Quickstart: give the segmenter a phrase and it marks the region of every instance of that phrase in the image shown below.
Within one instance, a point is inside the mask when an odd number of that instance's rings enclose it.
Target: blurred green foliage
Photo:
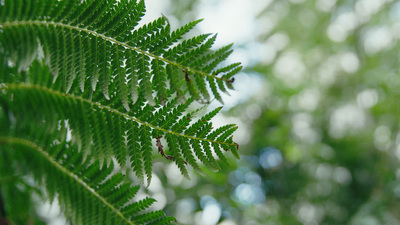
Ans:
[[[256,53],[258,60],[250,62],[245,73],[262,78],[263,87],[246,101],[232,108],[225,116],[240,117],[250,135],[247,141],[244,137],[240,149],[243,158],[229,168],[224,168],[218,173],[195,177],[192,181],[172,180],[159,172],[159,177],[170,192],[166,194],[171,203],[166,206],[167,214],[174,215],[181,223],[194,224],[209,221],[206,215],[217,217],[217,222],[224,224],[400,224],[400,154],[399,103],[400,89],[399,64],[400,2],[388,0],[272,0],[258,15],[254,15],[258,28],[256,43],[248,43],[239,47],[245,51],[249,59]],[[188,1],[172,0],[171,13],[183,19],[192,17],[196,7],[204,1]],[[221,209],[221,214],[206,214],[207,208],[214,209]],[[259,52],[254,52],[252,46],[256,45]],[[257,4],[261,1],[249,1],[249,4]],[[234,29],[235,24],[226,24]]]

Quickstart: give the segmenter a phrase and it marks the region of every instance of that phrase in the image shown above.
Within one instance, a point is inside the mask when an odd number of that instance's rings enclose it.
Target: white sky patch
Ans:
[[[380,126],[378,127],[377,127],[374,133],[374,141],[375,147],[379,150],[388,150],[389,145],[391,141],[391,130],[386,126]]]
[[[184,224],[189,224],[193,223],[193,220],[192,215],[195,211],[197,202],[193,199],[189,198],[185,198],[185,199],[180,200],[177,202],[176,211],[176,216],[177,220]]]
[[[274,61],[278,52],[283,50],[289,45],[290,41],[290,40],[287,34],[277,32],[279,33],[272,34],[268,39],[268,40],[259,45],[257,53],[262,53],[260,54],[251,54],[252,56],[257,55],[257,62],[265,64],[265,65],[270,64]],[[250,51],[253,53],[256,51]]]
[[[357,131],[361,129],[365,126],[367,121],[367,117],[365,113],[361,108],[357,106],[352,104],[348,104],[339,108],[335,110],[331,116],[330,121],[330,126],[329,130],[332,137],[339,138],[343,137],[348,131]]]
[[[281,152],[279,150],[272,148],[268,149],[263,151],[262,152],[259,159],[259,163],[264,169],[268,169],[277,167],[282,163],[283,159]]]
[[[283,17],[282,13],[285,14],[289,13],[287,12],[285,7],[277,7],[277,5],[280,6],[282,5],[278,3],[275,3],[275,7],[273,8],[278,8],[278,10],[274,10],[271,12],[263,14],[262,13],[258,19],[258,20],[260,27],[262,27],[261,31],[260,31],[262,35],[266,35],[265,36],[271,33],[271,31],[275,28],[278,23],[282,18]],[[281,12],[277,11],[280,10]]]
[[[207,204],[203,211],[202,218],[204,222],[204,224],[211,225],[217,224],[217,223],[221,216],[221,210],[220,206],[216,203],[209,203],[211,204]]]
[[[263,51],[263,52],[262,56],[259,58],[261,63],[265,65],[269,65],[269,64],[273,63],[277,55],[277,51],[275,47],[272,43],[266,42],[267,43],[263,43],[262,47],[259,49]]]
[[[58,198],[55,198],[51,204],[50,201],[48,201],[42,202],[42,201],[38,199],[35,206],[36,213],[42,218],[46,220],[47,224],[52,225],[59,225],[68,223],[64,215],[61,211],[59,203]],[[35,196],[34,198],[40,198],[36,196]]]
[[[354,73],[359,69],[360,63],[360,62],[356,54],[352,52],[344,52],[340,57],[340,64],[343,70],[348,73]]]
[[[235,76],[235,82],[233,83],[235,90],[229,90],[229,92],[230,96],[229,96],[225,94],[221,94],[222,97],[225,104],[223,110],[229,110],[230,108],[235,106],[240,103],[245,101],[251,96],[256,93],[260,91],[263,86],[264,82],[262,78],[254,74],[250,75],[244,73],[240,73]],[[212,106],[218,106],[221,104],[216,100],[212,101]]]
[[[357,105],[363,108],[370,108],[377,104],[379,99],[379,97],[378,92],[374,89],[367,89],[357,94]]]
[[[333,174],[333,179],[337,182],[342,185],[345,185],[350,183],[352,179],[352,176],[348,169],[343,167],[338,167],[334,169]]]
[[[322,214],[320,211],[322,209],[319,209],[310,203],[306,202],[301,202],[303,203],[298,203],[293,206],[292,209],[296,214],[297,218],[304,224],[318,224]]]
[[[316,170],[315,174],[315,178],[321,180],[329,180],[331,176],[332,172],[332,166],[328,163],[321,163],[323,164],[319,164]]]
[[[394,153],[398,160],[400,160],[400,145],[397,145],[396,149],[395,149]],[[396,171],[396,176],[399,181],[400,179],[400,169],[398,169],[397,173]]]
[[[368,54],[372,55],[386,49],[390,48],[393,44],[393,35],[389,27],[385,26],[381,26],[372,29],[368,31],[367,32],[365,36],[364,46],[365,50]]]
[[[154,195],[150,196],[157,201],[153,203],[152,208],[152,209],[157,210],[162,210],[167,204],[167,198],[165,194],[161,192],[159,193],[155,193]]]
[[[304,2],[306,0],[288,0],[292,3],[295,4],[299,4]]]
[[[177,164],[171,163],[165,167],[165,172],[168,177],[169,181],[170,179],[169,183],[175,186],[180,185],[182,181],[184,178],[181,174],[179,168],[175,165]]]
[[[198,213],[199,214],[195,215],[196,219],[195,218],[196,223],[194,224],[205,225],[213,225],[217,224],[222,214],[221,206],[220,205],[213,197],[206,195],[201,197],[200,204],[203,209],[203,211]]]
[[[333,7],[336,3],[336,0],[317,0],[316,5],[319,10],[325,12],[329,12]]]
[[[292,131],[296,137],[300,140],[305,143],[315,143],[319,141],[320,141],[320,136],[318,132],[312,128],[312,119],[313,119],[310,114],[304,113],[299,113],[295,115],[294,115],[292,119],[292,125],[293,123]]]
[[[262,113],[262,111],[261,107],[257,104],[253,104],[249,105],[246,109],[246,113],[248,118],[252,120],[254,120],[260,117]]]
[[[376,13],[382,8],[385,3],[390,1],[392,0],[360,0],[355,3],[355,11],[359,17],[367,19],[371,18],[369,17]]]
[[[321,95],[318,89],[317,88],[313,88],[311,89],[307,89],[303,91],[298,95],[296,100],[297,100],[298,107],[303,110],[310,111],[312,111],[316,109],[319,103]]]
[[[143,18],[140,22],[139,26],[141,26],[141,24],[146,24],[155,20],[162,16],[163,13],[165,15],[170,4],[170,1],[168,0],[145,0],[146,12],[144,17]]]
[[[150,185],[148,186],[148,190],[149,190],[154,193],[162,192],[163,190],[162,184],[161,181],[157,175],[153,173],[152,175],[152,179]]]
[[[276,50],[280,51],[287,47],[290,42],[290,40],[289,36],[285,33],[278,32],[270,36],[267,42],[272,44],[275,48]]]
[[[296,87],[301,84],[304,80],[304,73],[306,69],[304,64],[302,61],[301,56],[299,53],[295,52],[289,52],[279,57],[275,65],[274,66],[274,75],[283,81],[290,87]]]
[[[355,13],[350,11],[351,12],[345,12],[339,15],[333,23],[328,27],[327,32],[329,38],[333,41],[337,42],[341,42],[345,41],[347,37],[359,24],[359,19]]]
[[[392,20],[400,20],[400,2],[395,3],[391,8],[390,11],[390,16]]]
[[[263,8],[271,3],[271,0],[230,0],[216,1],[202,0],[199,11],[199,17],[205,19],[199,26],[202,32],[209,33],[218,33],[218,37],[216,43],[216,48],[230,43],[234,43],[237,45],[244,44],[255,40],[253,38],[257,36],[259,24],[255,19],[255,17]]]

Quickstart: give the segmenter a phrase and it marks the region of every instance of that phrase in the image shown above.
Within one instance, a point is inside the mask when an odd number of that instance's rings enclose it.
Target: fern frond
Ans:
[[[142,125],[139,132],[141,144],[141,148],[142,154],[140,158],[142,158],[144,163],[144,170],[147,177],[147,184],[149,184],[151,179],[152,167],[152,152],[151,133],[150,129],[148,126]]]
[[[153,211],[155,212],[151,212],[139,215],[132,218],[133,221],[138,224],[165,224],[165,223],[167,224],[174,221],[176,220],[172,217],[166,217],[163,219],[158,219],[164,215],[165,214],[161,211]]]
[[[52,145],[45,149],[23,137],[0,136],[0,143],[2,146],[1,154],[12,155],[12,159],[17,159],[17,163],[10,165],[15,171],[19,171],[28,175],[32,175],[36,182],[45,186],[47,194],[52,197],[56,196],[63,205],[67,216],[73,223],[80,224],[145,224],[149,223],[160,224],[166,224],[165,221],[173,221],[174,219],[170,217],[166,217],[162,211],[148,212],[147,210],[156,200],[149,198],[133,202],[132,201],[139,189],[139,186],[131,186],[120,173],[114,174],[112,162],[109,166],[99,170],[99,166],[98,161],[83,160],[77,149],[65,143],[61,143],[57,145]]]
[[[184,41],[176,46],[167,50],[164,54],[164,57],[169,60],[175,59],[179,56],[186,52],[187,52],[191,49],[195,48],[205,41],[210,35],[211,34],[203,34]]]
[[[136,121],[131,121],[127,123],[129,127],[128,131],[127,132],[127,150],[128,148],[130,158],[131,166],[137,177],[143,182],[144,178],[143,167],[143,163],[141,155],[141,148],[139,144],[139,135],[137,135],[139,132],[139,126]]]
[[[82,224],[169,224],[175,218],[165,216],[162,211],[148,212],[148,208],[155,201],[149,198],[136,202],[132,202],[139,188],[126,181],[124,175],[127,170],[132,170],[141,182],[150,184],[155,146],[163,159],[173,161],[185,177],[189,178],[188,164],[201,173],[201,164],[212,170],[220,170],[219,162],[228,163],[224,151],[230,151],[238,158],[237,145],[231,138],[237,126],[229,125],[214,129],[210,121],[222,108],[218,108],[198,119],[194,116],[200,111],[188,112],[194,100],[205,104],[214,97],[222,103],[221,93],[233,88],[234,75],[241,71],[240,63],[219,66],[231,53],[231,44],[213,52],[211,48],[217,36],[206,34],[181,41],[182,37],[202,20],[194,21],[172,32],[166,18],[162,17],[141,27],[137,26],[145,12],[144,0],[110,0],[106,1],[84,0],[5,0],[0,3],[0,125],[6,129],[0,129],[0,155],[12,160],[12,171],[16,172],[21,183],[29,174],[39,186],[43,184],[50,199],[58,197],[73,223]],[[113,164],[117,164],[121,173],[114,171]],[[4,167],[5,161],[0,159],[0,168]]]
[[[70,1],[36,0],[18,1],[6,0],[0,7],[0,26],[3,45],[7,46],[5,54],[17,64],[20,71],[26,69],[36,57],[40,45],[43,50],[46,61],[50,67],[55,79],[63,80],[63,91],[68,94],[73,87],[78,85],[82,92],[90,87],[95,91],[99,86],[106,99],[110,99],[110,94],[118,93],[121,103],[127,111],[137,98],[133,84],[138,81],[142,88],[143,94],[147,101],[154,105],[153,94],[157,92],[158,99],[163,103],[166,96],[167,83],[171,83],[170,88],[182,96],[185,91],[178,88],[177,81],[183,81],[185,77],[181,71],[185,70],[193,76],[196,81],[196,85],[188,84],[188,92],[197,100],[203,99],[210,100],[210,95],[206,80],[213,80],[218,86],[211,86],[212,94],[221,101],[219,94],[226,91],[221,84],[229,85],[230,78],[240,70],[231,70],[229,75],[219,77],[211,72],[230,54],[231,44],[214,52],[210,50],[217,36],[201,35],[178,44],[177,43],[185,34],[198,24],[201,20],[194,21],[172,32],[164,17],[158,19],[137,29],[137,26],[145,11],[144,1],[129,0],[115,1],[74,0]],[[115,80],[110,81],[110,74]],[[112,87],[111,82],[118,82]],[[142,76],[137,77],[136,72]],[[133,80],[130,84],[127,80]]]
[[[197,24],[201,22],[203,20],[198,20],[191,22],[178,29],[177,30],[172,32],[169,38],[165,38],[162,42],[159,43],[155,46],[154,51],[159,54],[159,53],[163,53],[172,45],[181,39],[182,39],[182,36],[194,28]]]
[[[123,207],[122,211],[124,215],[134,215],[139,213],[144,210],[148,209],[156,200],[146,197],[148,198],[143,199],[139,201],[124,207]]]
[[[197,120],[193,120],[192,115],[184,113],[192,103],[191,99],[182,105],[178,103],[178,98],[169,98],[164,107],[160,105],[155,107],[145,102],[144,97],[140,97],[128,113],[122,105],[107,105],[103,98],[97,99],[101,94],[100,90],[94,93],[91,99],[64,93],[54,88],[62,86],[56,82],[49,87],[42,86],[38,84],[30,83],[6,84],[1,88],[3,101],[13,112],[15,118],[19,121],[26,121],[25,126],[40,130],[43,125],[42,121],[46,121],[47,133],[56,130],[58,121],[68,121],[73,143],[81,150],[90,154],[98,156],[100,160],[105,159],[108,164],[113,156],[123,168],[128,168],[127,163],[131,166],[140,180],[146,175],[148,184],[151,178],[153,157],[152,150],[153,143],[164,135],[168,145],[167,149],[159,149],[160,154],[176,162],[184,175],[188,176],[186,168],[186,162],[200,172],[200,168],[196,161],[198,160],[211,169],[219,169],[210,147],[211,145],[222,162],[226,162],[222,149],[229,150],[236,145],[232,140],[232,135],[237,126],[229,125],[213,130],[210,120],[222,109],[219,107]],[[43,76],[52,76],[44,66],[42,71],[36,67],[43,67],[38,63],[34,63],[29,73],[39,73]],[[173,155],[169,158],[163,154],[163,150],[168,150]]]

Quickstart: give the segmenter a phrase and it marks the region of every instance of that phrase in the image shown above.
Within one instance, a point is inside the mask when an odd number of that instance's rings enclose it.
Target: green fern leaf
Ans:
[[[159,224],[159,221],[163,223],[165,222],[159,219],[159,218],[165,215],[164,214],[162,211],[153,211],[155,212],[151,212],[139,215],[132,218],[133,221],[138,224],[153,224],[151,223]],[[171,222],[175,220],[172,218],[165,218]]]
[[[144,164],[144,168],[147,178],[147,184],[149,185],[151,180],[152,170],[152,151],[151,136],[150,129],[146,126],[141,126],[140,128],[141,146],[142,156]]]
[[[129,90],[130,97],[132,102],[136,102],[138,98],[139,97],[137,83],[138,85],[138,76],[137,71],[132,68],[137,68],[138,66],[136,59],[138,58],[137,54],[134,52],[130,51],[129,54],[129,55],[126,61],[126,64],[129,65],[127,71],[127,78],[128,82]]]
[[[124,215],[135,215],[139,213],[144,210],[148,209],[156,200],[146,197],[148,198],[143,199],[139,201],[129,205],[130,206],[123,207],[122,211]]]
[[[175,43],[182,38],[182,36],[194,28],[197,24],[201,22],[203,20],[198,20],[189,23],[180,28],[175,31],[172,32],[170,38],[167,38],[163,40],[163,42],[157,44],[157,46],[155,46],[154,51],[158,54],[159,54],[166,51],[165,50],[173,44]]]
[[[207,39],[210,35],[211,34],[203,34],[184,41],[176,46],[172,48],[167,50],[163,55],[166,59],[171,60],[175,60],[181,55],[186,52],[187,52],[192,49],[197,47]]]
[[[215,68],[222,62],[229,57],[232,52],[231,48],[233,45],[234,44],[230,44],[219,49],[213,53],[206,55],[203,60],[201,59],[200,58],[199,62],[204,61],[209,61],[210,63],[206,65],[203,65],[201,64],[195,66],[202,66],[204,67],[203,70],[208,72],[208,73],[212,71]]]
[[[36,57],[38,49],[38,42],[43,50],[46,61],[50,67],[55,79],[63,80],[63,91],[68,93],[75,83],[79,84],[81,91],[85,90],[85,75],[90,77],[92,87],[94,91],[99,81],[104,96],[109,99],[114,90],[110,90],[110,76],[116,76],[120,83],[116,87],[122,89],[120,99],[127,110],[135,98],[135,94],[129,99],[125,90],[135,91],[129,88],[121,75],[125,70],[138,71],[143,76],[138,79],[143,88],[145,98],[154,105],[152,93],[159,92],[160,97],[164,97],[165,80],[175,84],[170,86],[181,96],[183,91],[176,87],[176,80],[171,77],[177,75],[176,70],[173,75],[161,71],[167,71],[167,66],[173,66],[190,72],[197,82],[198,86],[189,85],[188,91],[195,99],[200,100],[199,93],[208,101],[209,96],[204,79],[219,80],[223,83],[231,82],[229,78],[240,71],[233,70],[226,76],[218,77],[210,72],[231,53],[230,45],[222,48],[212,53],[210,49],[217,36],[207,39],[207,35],[200,35],[172,47],[185,34],[202,20],[197,20],[186,25],[171,33],[166,20],[162,17],[140,28],[135,28],[144,14],[144,1],[104,1],[100,2],[92,1],[39,1],[30,0],[26,10],[21,1],[15,2],[8,0],[0,7],[0,22],[4,45],[8,46],[6,52],[18,66],[20,71],[27,68]],[[122,63],[134,56],[141,62],[137,64],[126,64],[122,67]],[[155,81],[159,81],[163,88],[157,85],[151,85],[150,81],[153,76],[159,76]],[[148,67],[153,62],[159,62],[159,67],[150,71]],[[212,94],[220,92],[216,86]],[[82,52],[91,52],[83,55]]]
[[[217,170],[221,170],[221,169],[214,157],[210,146],[210,143],[206,141],[201,141],[201,142],[204,152],[206,155],[208,163],[204,163],[207,165],[211,165],[212,167],[210,168]]]
[[[214,97],[222,103],[221,93],[233,88],[234,75],[241,70],[240,64],[233,64],[220,68],[220,64],[231,54],[231,44],[215,51],[210,50],[216,38],[207,34],[181,41],[182,37],[202,20],[197,20],[171,32],[169,23],[162,17],[139,28],[137,26],[145,12],[144,0],[97,1],[93,0],[39,0],[5,0],[0,6],[0,110],[0,125],[7,128],[0,131],[0,153],[16,162],[13,170],[21,172],[20,184],[26,175],[33,177],[39,185],[44,185],[51,200],[57,196],[73,222],[79,224],[131,224],[135,223],[168,224],[175,220],[159,211],[147,212],[148,208],[155,201],[149,198],[132,204],[132,199],[139,189],[125,181],[124,173],[132,170],[141,182],[151,183],[154,143],[162,157],[175,163],[183,175],[189,179],[188,164],[201,173],[200,163],[212,170],[220,170],[218,162],[227,163],[224,151],[230,151],[238,158],[237,145],[231,138],[237,126],[229,125],[214,129],[210,121],[221,109],[217,108],[199,119],[194,118],[200,109],[187,114],[194,100],[205,104]],[[112,167],[116,162],[123,173],[116,173]]]
[[[157,59],[153,59],[151,64],[154,76],[153,79],[153,86],[157,87],[157,96],[159,100],[162,105],[165,105],[166,100],[167,96],[166,79],[166,73],[163,66],[164,64],[163,62]]]
[[[152,168],[152,139],[161,138],[164,134],[169,148],[174,160],[184,175],[188,177],[186,162],[200,172],[197,159],[213,170],[219,168],[213,158],[211,146],[222,161],[226,162],[221,149],[229,150],[236,145],[231,138],[236,126],[229,125],[213,130],[210,121],[222,108],[217,108],[196,121],[192,121],[192,114],[183,114],[189,106],[192,100],[183,105],[178,104],[176,97],[167,101],[166,105],[154,107],[145,103],[144,97],[140,97],[136,104],[132,106],[131,111],[127,112],[123,106],[114,105],[108,106],[106,101],[96,101],[101,91],[95,92],[92,99],[88,99],[54,90],[50,87],[44,87],[37,84],[21,83],[19,84],[8,84],[4,86],[5,102],[13,94],[13,101],[8,103],[12,110],[16,112],[15,116],[22,121],[27,121],[25,125],[38,130],[42,123],[35,125],[25,118],[32,118],[36,121],[46,121],[47,131],[52,133],[57,127],[58,121],[67,120],[72,133],[73,143],[86,152],[110,163],[111,158],[115,157],[121,166],[125,169],[128,157],[135,174],[142,180],[145,173],[148,184],[151,178]],[[35,67],[42,67],[36,62],[30,71],[41,72]],[[51,87],[58,87],[62,86],[54,82]],[[40,73],[46,76],[46,68]],[[125,144],[125,132],[128,136]],[[199,140],[203,149],[199,149]],[[163,148],[158,151],[163,155]],[[67,111],[61,110],[68,107]],[[27,98],[30,102],[25,102]]]
[[[188,172],[185,165],[185,161],[184,161],[181,153],[179,150],[178,142],[174,136],[170,134],[167,134],[166,137],[165,137],[169,144],[170,149],[169,150],[172,155],[173,159],[183,175],[188,179],[190,179]]]
[[[143,182],[144,180],[143,165],[142,158],[140,152],[140,146],[138,142],[138,139],[136,134],[139,133],[139,130],[137,122],[133,121],[128,122],[129,126],[127,134],[128,148],[129,149],[127,149],[130,154],[129,153],[132,168],[139,180]]]
[[[213,79],[207,78],[208,83],[209,82],[211,89],[214,94],[215,98],[222,103],[223,103],[223,102],[222,98],[218,92],[216,83],[215,82]]]
[[[146,211],[155,200],[149,198],[139,201],[132,202],[133,198],[139,190],[139,186],[132,186],[124,181],[124,177],[119,173],[113,175],[113,163],[99,171],[99,162],[91,162],[91,160],[83,160],[81,156],[77,150],[66,143],[61,143],[50,147],[46,150],[35,143],[24,138],[5,136],[0,135],[0,143],[3,147],[1,152],[6,158],[10,156],[15,159],[18,159],[18,163],[10,165],[33,177],[39,185],[44,184],[48,194],[52,199],[57,195],[59,200],[64,206],[65,213],[72,222],[78,224],[139,224],[153,222],[156,224],[165,224],[165,221],[173,221],[172,217],[165,217],[164,213],[160,211],[148,212]],[[126,211],[133,208],[136,210]]]

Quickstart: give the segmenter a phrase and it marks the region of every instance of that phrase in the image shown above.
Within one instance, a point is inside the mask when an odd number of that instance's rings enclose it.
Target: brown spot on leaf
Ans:
[[[191,81],[188,74],[188,73],[186,69],[184,69],[182,70],[185,75],[185,79],[189,84]]]

